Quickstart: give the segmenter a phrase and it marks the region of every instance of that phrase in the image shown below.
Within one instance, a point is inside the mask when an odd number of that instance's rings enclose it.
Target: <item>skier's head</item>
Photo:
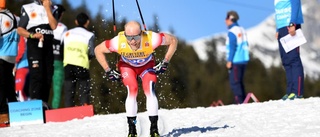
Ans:
[[[54,5],[53,6],[53,16],[58,20],[60,20],[61,16],[62,18],[63,13],[65,10],[65,9],[62,5],[58,4]]]
[[[130,48],[138,49],[140,46],[142,31],[141,32],[141,27],[140,23],[139,23],[136,21],[129,21],[125,26],[125,36],[129,45],[132,47]]]
[[[240,19],[238,13],[235,11],[232,10],[227,12],[226,20],[231,20],[232,22],[236,22]]]

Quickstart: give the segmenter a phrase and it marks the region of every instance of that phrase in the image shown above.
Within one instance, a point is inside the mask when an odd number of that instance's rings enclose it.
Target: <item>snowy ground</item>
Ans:
[[[180,109],[168,110],[164,109],[160,109],[159,114],[159,126],[160,134],[165,137],[320,137],[320,97],[314,97],[301,100],[287,101],[278,100],[276,101],[270,101],[259,103],[254,103],[239,105],[233,105],[214,107],[204,107]],[[36,125],[20,126],[4,128],[0,128],[0,137],[87,137],[125,137],[127,133],[126,117],[124,113],[119,114],[101,115],[97,115],[80,120],[74,120],[66,122],[55,123],[51,123]],[[137,130],[140,137],[147,137],[149,130],[149,121],[146,112],[138,113]]]

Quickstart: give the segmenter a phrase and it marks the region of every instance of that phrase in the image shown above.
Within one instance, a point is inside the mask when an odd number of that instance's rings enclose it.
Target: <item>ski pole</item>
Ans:
[[[113,16],[113,26],[114,36],[116,33],[116,26],[115,15],[115,11],[114,0],[112,0]]]
[[[139,0],[136,0],[136,2],[140,15],[143,25],[143,26],[145,30],[146,31],[147,31],[146,26],[144,22],[144,21],[141,11],[138,1]]]
[[[112,0],[112,4],[113,14],[113,28],[114,36],[118,35],[117,34],[116,30],[117,30],[116,26],[115,11],[114,0]],[[115,64],[117,72],[118,70],[118,63],[117,63],[119,59],[119,56],[116,52],[115,55]]]

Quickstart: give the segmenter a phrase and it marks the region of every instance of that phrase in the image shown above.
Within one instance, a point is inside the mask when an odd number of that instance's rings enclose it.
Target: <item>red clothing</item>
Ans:
[[[139,50],[133,51],[128,45],[124,35],[120,32],[118,36],[110,40],[105,40],[106,47],[112,52],[116,52],[121,55],[121,59],[118,64],[119,69],[121,74],[123,84],[127,87],[128,95],[126,101],[126,108],[127,116],[137,116],[137,103],[136,98],[138,94],[138,85],[137,76],[141,77],[142,83],[142,87],[147,100],[147,110],[149,115],[152,116],[158,115],[158,101],[156,96],[154,87],[157,80],[157,77],[153,68],[155,65],[153,54],[153,50],[155,49],[164,43],[165,39],[164,35],[160,33],[151,32],[152,31],[142,32],[141,43]]]
[[[25,91],[26,87],[28,87],[28,85],[26,85],[27,77],[27,76],[29,72],[28,66],[23,67],[25,66],[22,65],[21,67],[19,64],[24,59],[22,59],[25,53],[26,55],[26,45],[25,38],[22,36],[20,36],[20,40],[18,44],[18,53],[16,57],[16,64],[15,81],[15,90],[19,101],[25,101],[27,100],[27,96],[26,92],[28,92],[28,90]]]
[[[20,36],[20,39],[18,45],[18,53],[16,57],[16,63],[20,62],[21,59],[25,53],[26,44],[25,46],[25,40],[23,36]]]
[[[20,102],[28,100],[27,99],[26,91],[27,92],[28,91],[23,90],[27,88],[24,87],[27,86],[26,83],[27,74],[29,73],[29,69],[26,67],[27,68],[23,68],[17,69],[15,76],[15,89],[17,96],[18,94],[18,99]]]

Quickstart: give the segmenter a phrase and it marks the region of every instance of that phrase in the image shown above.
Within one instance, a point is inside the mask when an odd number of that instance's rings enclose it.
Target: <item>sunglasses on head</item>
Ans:
[[[127,35],[125,34],[126,39],[129,41],[133,40],[133,38],[136,42],[137,41],[141,39],[141,35],[140,34],[142,33],[137,34],[139,35]]]

